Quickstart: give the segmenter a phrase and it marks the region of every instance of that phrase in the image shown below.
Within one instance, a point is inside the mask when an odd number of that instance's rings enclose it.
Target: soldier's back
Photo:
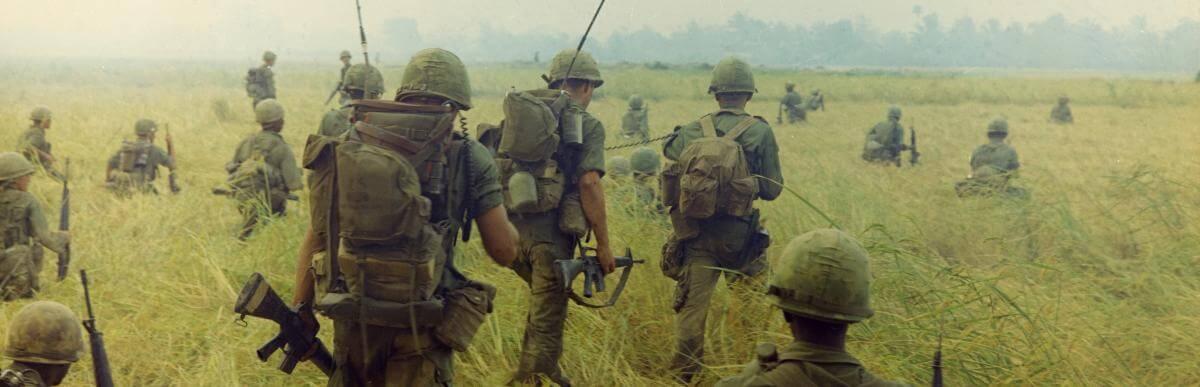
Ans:
[[[972,170],[977,170],[985,166],[989,166],[997,169],[1000,171],[1009,171],[1015,169],[1018,165],[1017,163],[1018,157],[1015,149],[1006,143],[995,142],[985,144],[978,147],[973,153],[971,159],[971,164]]]

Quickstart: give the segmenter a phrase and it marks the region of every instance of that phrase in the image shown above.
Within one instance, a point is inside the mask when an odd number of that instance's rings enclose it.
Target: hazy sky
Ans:
[[[354,48],[358,40],[353,0],[0,0],[0,56],[76,56],[194,58],[255,58],[264,47],[298,54],[335,47]],[[945,26],[966,15],[981,21],[993,17],[1003,21],[1030,22],[1060,12],[1070,20],[1088,19],[1108,27],[1127,25],[1133,16],[1146,16],[1152,29],[1170,28],[1183,18],[1200,19],[1200,0],[930,0],[908,1],[874,0],[840,1],[758,0],[729,1],[707,0],[609,0],[593,32],[598,36],[648,27],[665,32],[675,31],[694,21],[703,24],[719,24],[738,11],[763,20],[806,24],[864,17],[880,30],[909,30],[917,22],[914,5],[929,13],[938,12]],[[440,41],[451,36],[472,36],[482,24],[522,32],[539,29],[578,36],[599,1],[583,0],[388,0],[361,0],[368,34],[380,32],[383,21],[394,18],[416,19],[421,33],[428,40]]]

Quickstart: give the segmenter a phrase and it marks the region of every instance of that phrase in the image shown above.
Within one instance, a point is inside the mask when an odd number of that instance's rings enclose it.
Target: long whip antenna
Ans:
[[[605,3],[605,0],[601,0],[597,8],[577,46],[577,48],[565,74],[563,78],[564,83],[569,78],[573,70],[574,65],[579,54],[588,37],[593,26]]]

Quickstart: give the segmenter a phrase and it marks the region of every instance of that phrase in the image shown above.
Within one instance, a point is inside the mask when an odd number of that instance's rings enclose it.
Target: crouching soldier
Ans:
[[[69,238],[69,233],[58,231],[51,231],[41,205],[35,196],[27,192],[33,174],[36,170],[35,166],[19,154],[14,152],[0,153],[0,226],[3,251],[0,260],[0,298],[7,301],[17,297],[28,298],[40,289],[39,275],[43,269],[43,254],[42,245],[58,253],[64,252]]]

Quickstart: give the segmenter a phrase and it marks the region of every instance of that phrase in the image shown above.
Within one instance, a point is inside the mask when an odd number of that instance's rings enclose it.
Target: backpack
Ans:
[[[506,95],[503,105],[505,119],[502,124],[496,161],[504,193],[506,209],[511,213],[522,214],[543,213],[563,207],[567,178],[571,165],[564,164],[572,157],[568,152],[560,152],[560,146],[569,151],[575,146],[582,144],[582,108],[575,104],[562,90],[538,89],[521,92],[511,92]],[[585,228],[574,222],[574,216],[571,222],[559,226],[576,235]],[[564,201],[573,205],[566,212],[575,214],[577,198],[569,197]],[[529,182],[529,186],[513,186],[514,182]]]
[[[245,88],[248,96],[253,97],[257,97],[260,90],[260,85],[262,81],[259,67],[252,67],[248,69],[247,74],[244,79],[245,81]]]
[[[676,162],[670,167],[671,171],[662,175],[664,205],[671,207],[678,206],[678,212],[687,219],[707,219],[719,214],[735,216],[745,216],[751,214],[753,201],[757,196],[759,188],[757,182],[751,172],[742,147],[736,140],[759,119],[747,116],[722,137],[716,132],[713,115],[700,118],[701,137],[688,143]]]
[[[440,291],[447,259],[443,239],[448,238],[446,222],[440,221],[448,207],[444,200],[431,198],[445,197],[447,161],[455,113],[448,107],[415,105],[387,101],[362,100],[354,102],[357,138],[311,135],[304,151],[304,167],[313,171],[309,183],[315,231],[326,236],[327,251],[314,257],[313,267],[317,285],[316,310],[335,320],[356,321],[362,324],[402,329],[460,325],[443,323],[443,316],[455,315],[453,305],[461,307],[483,304],[445,302]],[[342,242],[348,247],[343,255],[337,252]],[[344,289],[332,286],[344,281]],[[452,301],[455,293],[449,292],[445,295]],[[490,309],[490,297],[483,303]]]
[[[149,143],[136,141],[123,141],[120,149],[118,153],[118,169],[122,172],[130,173],[139,172],[143,172],[148,163],[149,153],[151,147]]]

